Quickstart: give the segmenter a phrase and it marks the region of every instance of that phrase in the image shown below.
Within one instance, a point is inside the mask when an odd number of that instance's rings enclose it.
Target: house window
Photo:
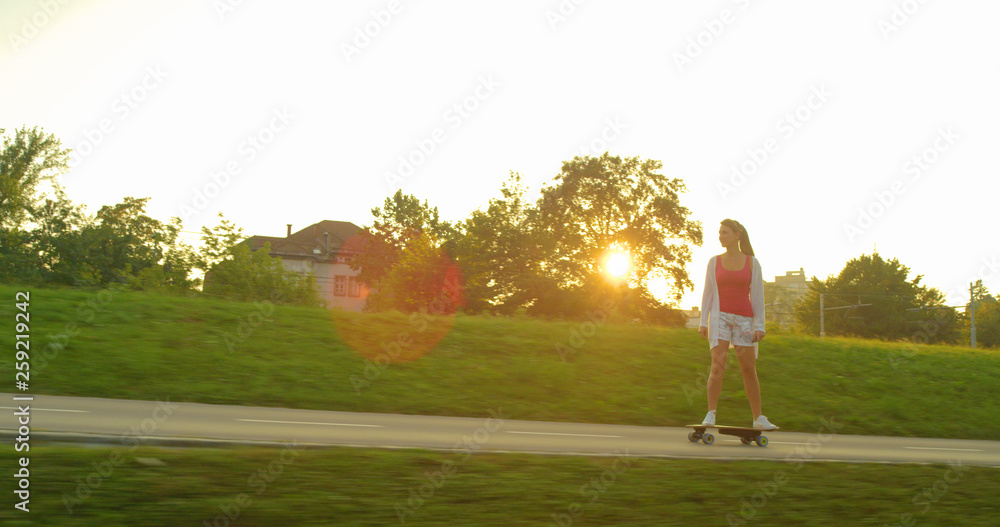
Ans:
[[[349,296],[356,297],[360,296],[360,284],[356,277],[348,277],[348,292]]]
[[[347,277],[342,275],[338,275],[334,277],[334,296],[345,296],[347,287]]]

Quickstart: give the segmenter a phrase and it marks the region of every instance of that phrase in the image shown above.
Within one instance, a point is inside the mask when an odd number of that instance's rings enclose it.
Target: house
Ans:
[[[699,329],[700,325],[701,314],[699,306],[694,306],[691,310],[683,311],[682,312],[687,319],[685,326],[687,328]]]
[[[286,237],[252,236],[246,241],[254,252],[270,242],[270,256],[280,258],[287,269],[306,275],[311,271],[315,277],[321,296],[327,303],[327,307],[361,312],[369,292],[357,279],[358,272],[351,269],[349,263],[360,251],[357,241],[361,228],[349,222],[324,220],[292,233],[292,224],[287,224]]]
[[[765,294],[765,300],[768,304],[765,313],[767,322],[787,327],[795,324],[794,309],[795,305],[808,293],[810,281],[805,278],[804,269],[800,267],[799,271],[789,271],[783,276],[775,276],[774,282],[764,282]]]

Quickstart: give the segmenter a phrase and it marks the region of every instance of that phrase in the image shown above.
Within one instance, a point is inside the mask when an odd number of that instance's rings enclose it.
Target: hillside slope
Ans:
[[[489,408],[501,408],[512,419],[590,422],[673,427],[700,420],[705,412],[704,389],[710,361],[706,343],[692,330],[605,323],[601,312],[585,323],[466,316],[439,318],[396,313],[368,314],[114,291],[32,289],[29,306],[32,362],[29,393],[145,399],[354,411],[487,417]],[[820,420],[834,418],[845,424],[841,433],[984,439],[1000,438],[1000,406],[997,402],[1000,351],[846,339],[772,335],[762,342],[758,367],[766,416],[787,430],[808,432],[820,428]],[[728,367],[719,410],[720,422],[741,425],[752,420],[735,360]],[[16,287],[0,286],[0,319],[9,321],[0,336],[4,349],[14,350]],[[0,390],[15,390],[12,378]],[[14,362],[14,351],[9,351],[7,365]]]

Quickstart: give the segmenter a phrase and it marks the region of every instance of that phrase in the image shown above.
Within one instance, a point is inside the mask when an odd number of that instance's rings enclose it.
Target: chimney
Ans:
[[[292,233],[292,224],[286,224],[287,226],[287,230],[286,237],[290,237]]]

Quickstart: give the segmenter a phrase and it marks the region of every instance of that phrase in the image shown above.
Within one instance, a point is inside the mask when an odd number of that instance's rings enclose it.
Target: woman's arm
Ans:
[[[751,304],[754,316],[754,331],[765,332],[765,302],[763,288],[762,271],[759,263],[757,259],[753,257],[753,266],[750,290],[750,296]]]
[[[709,315],[713,305],[715,275],[714,277],[715,261],[715,257],[710,258],[707,268],[706,277],[703,292],[703,297],[701,305],[701,311],[700,326],[707,328]]]

